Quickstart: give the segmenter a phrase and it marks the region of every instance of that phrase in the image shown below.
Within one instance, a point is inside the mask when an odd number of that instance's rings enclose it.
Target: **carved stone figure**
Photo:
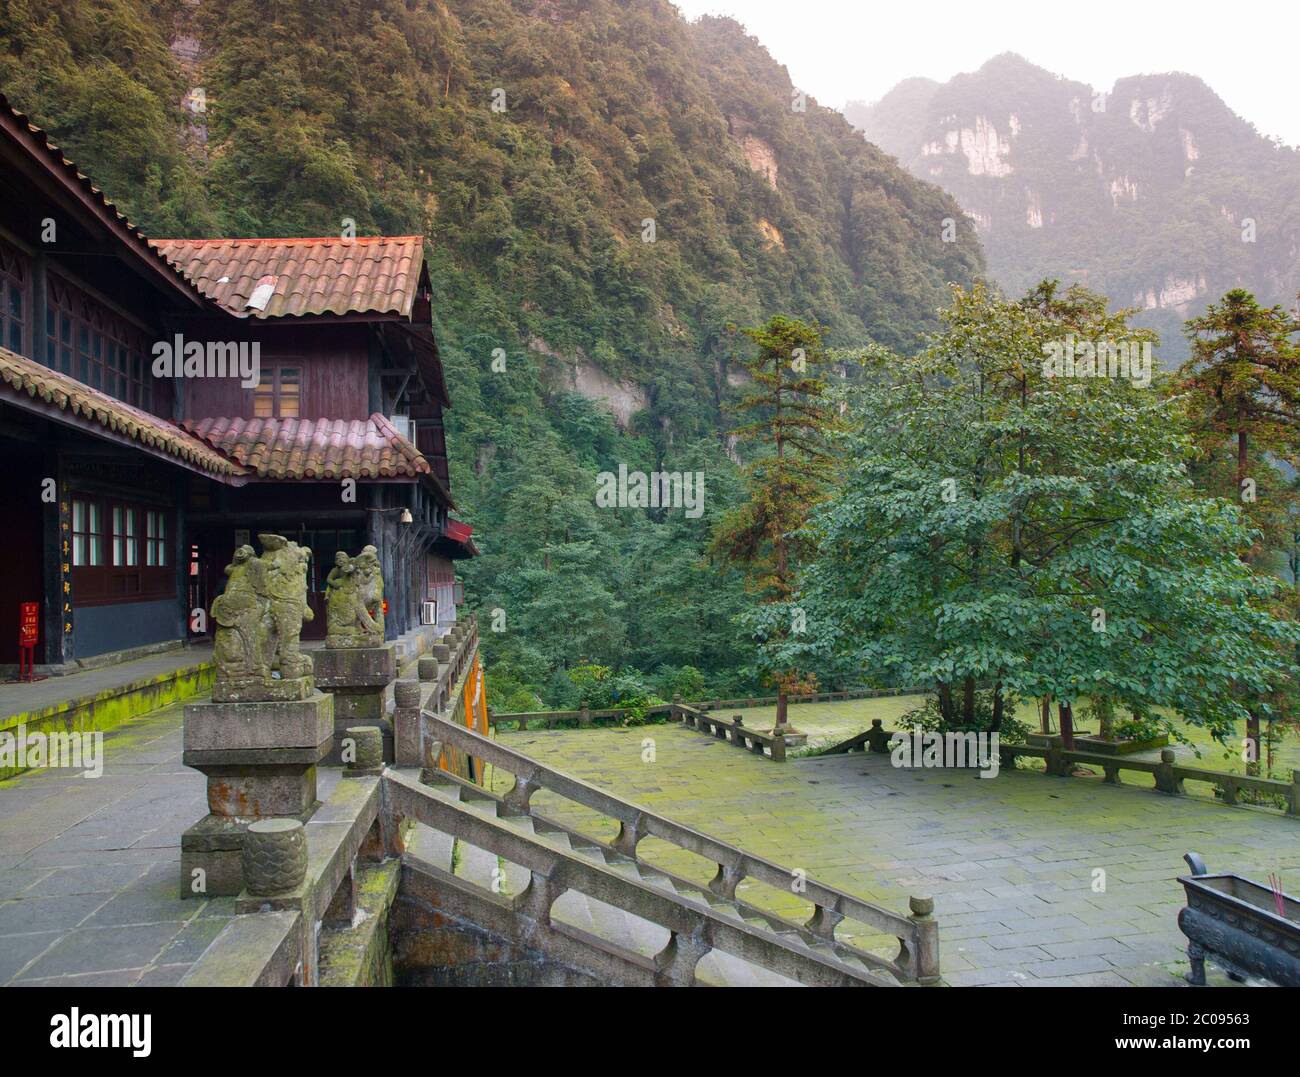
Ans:
[[[268,639],[267,662],[272,669],[278,669],[283,679],[295,678],[312,674],[311,659],[302,654],[300,648],[300,633],[303,624],[314,619],[314,615],[307,603],[307,571],[311,551],[281,536],[264,533],[257,536],[263,548],[261,559],[266,565],[266,588],[272,632]]]
[[[307,604],[307,569],[311,551],[276,534],[258,534],[264,552],[257,557],[250,545],[237,550],[231,565],[226,568],[227,582],[224,592],[213,602],[212,613],[216,625],[214,652],[216,671],[213,699],[220,702],[245,702],[307,698],[314,690],[312,659],[301,652],[299,639],[303,623],[314,618]]]
[[[355,557],[349,557],[341,551],[336,555],[336,563],[326,580],[327,648],[379,647],[384,644],[383,583],[378,552],[374,546],[367,546]]]
[[[228,579],[224,591],[213,603],[212,616],[215,623],[214,640],[214,658],[217,669],[217,679],[233,688],[261,686],[270,677],[265,658],[266,637],[265,568],[251,546],[245,544],[235,551],[233,562],[224,570]]]

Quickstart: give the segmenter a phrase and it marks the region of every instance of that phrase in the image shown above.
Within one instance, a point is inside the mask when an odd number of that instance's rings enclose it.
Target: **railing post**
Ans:
[[[1061,743],[1058,739],[1049,743],[1045,769],[1048,774],[1056,776],[1069,777],[1073,770],[1073,764],[1067,762],[1064,757],[1065,753]]]
[[[1160,762],[1155,769],[1155,786],[1158,791],[1171,795],[1180,795],[1184,793],[1183,782],[1174,776],[1173,769],[1175,754],[1171,748],[1165,748],[1160,751]]]
[[[817,905],[813,914],[805,925],[806,929],[821,938],[831,941],[835,941],[835,928],[844,918],[843,914],[821,905]]]
[[[910,919],[916,927],[915,952],[910,954],[912,970],[918,983],[926,986],[939,983],[940,975],[938,925],[933,916],[934,902],[932,897],[924,896],[909,897]]]
[[[637,820],[633,820],[631,823],[620,821],[619,832],[611,845],[618,852],[632,859],[636,860],[636,847],[642,835]]]
[[[879,754],[888,754],[890,750],[889,745],[890,735],[883,728],[881,719],[873,719],[869,730],[866,735],[866,741],[870,751]]]
[[[711,891],[728,899],[734,900],[737,888],[744,877],[744,872],[738,867],[733,867],[719,863],[715,875],[708,885]]]
[[[666,946],[654,957],[657,986],[691,986],[695,980],[695,969],[701,959],[713,948],[701,939],[673,931]]]
[[[1292,774],[1292,781],[1289,799],[1289,805],[1286,814],[1294,816],[1300,815],[1300,769],[1293,769]]]
[[[396,765],[404,767],[425,766],[422,750],[420,703],[420,686],[418,681],[399,680],[394,683],[394,701],[395,707],[393,717],[394,741],[394,757]]]
[[[499,813],[504,817],[526,816],[530,814],[530,800],[538,787],[531,778],[521,775],[517,775],[513,786],[503,797]]]

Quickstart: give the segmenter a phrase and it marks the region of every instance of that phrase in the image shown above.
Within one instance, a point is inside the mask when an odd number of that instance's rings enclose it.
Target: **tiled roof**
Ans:
[[[0,394],[17,403],[45,405],[38,410],[55,409],[86,420],[125,439],[136,442],[158,454],[176,458],[207,474],[230,478],[245,475],[244,468],[220,454],[203,441],[169,421],[142,411],[72,378],[4,348],[0,348]]]
[[[426,475],[432,471],[425,457],[379,413],[365,420],[240,418],[207,418],[183,421],[182,426],[216,449],[253,471],[259,478],[295,480],[367,479]]]
[[[410,315],[419,283],[424,244],[421,236],[353,238],[151,240],[152,245],[204,294],[236,315],[264,318],[301,315],[368,313]]]

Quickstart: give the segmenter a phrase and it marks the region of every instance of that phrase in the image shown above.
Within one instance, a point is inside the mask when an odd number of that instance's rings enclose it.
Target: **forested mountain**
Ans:
[[[504,634],[485,633],[497,693],[570,684],[556,673],[583,658],[638,667],[667,685],[680,665],[700,666],[719,688],[751,682],[731,619],[743,597],[737,575],[703,563],[712,523],[730,502],[737,482],[724,407],[736,391],[727,363],[745,339],[729,330],[781,312],[825,326],[829,344],[881,343],[907,351],[932,327],[948,281],[966,282],[983,270],[974,230],[948,195],[910,176],[834,112],[796,95],[785,70],[732,20],[684,21],[669,3],[651,0],[0,0],[0,89],[44,127],[148,235],[336,235],[350,218],[359,233],[427,234],[439,335],[453,401],[449,430],[454,492],[484,554],[465,568],[470,603],[504,612]],[[704,471],[705,515],[595,507],[595,473],[627,468]],[[942,241],[944,219],[960,220],[955,242]]]
[[[1122,304],[1145,308],[1138,322],[1160,330],[1166,366],[1187,356],[1180,324],[1232,287],[1245,287],[1267,302],[1293,303],[1300,286],[1300,153],[1265,139],[1195,76],[1174,73],[1123,78],[1108,93],[1056,76],[1010,53],[942,84],[922,78],[903,81],[875,104],[851,103],[845,117],[915,174],[952,192],[976,224],[987,254],[990,274],[1015,295],[1045,276],[1076,280]]]

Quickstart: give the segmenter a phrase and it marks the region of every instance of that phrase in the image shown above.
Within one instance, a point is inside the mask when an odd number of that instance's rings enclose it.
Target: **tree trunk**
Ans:
[[[1099,723],[1098,735],[1104,740],[1113,740],[1115,723],[1113,702],[1106,700],[1100,700],[1095,704]]]
[[[1074,751],[1074,737],[1071,704],[1061,701],[1058,705],[1058,716],[1063,748],[1068,751]]]
[[[971,726],[975,723],[976,684],[974,676],[970,676],[965,679],[963,686],[963,709],[962,720],[964,725]]]
[[[1051,696],[1046,694],[1040,701],[1040,731],[1044,734],[1050,734],[1050,718]]]
[[[1236,500],[1240,503],[1243,483],[1245,479],[1248,465],[1248,452],[1247,431],[1243,428],[1238,431],[1238,449],[1236,474],[1237,484]]]
[[[994,687],[992,719],[990,729],[991,732],[995,732],[1000,731],[1004,713],[1004,702],[1001,682],[997,682]]]
[[[1247,732],[1248,750],[1253,746],[1253,750],[1249,750],[1247,766],[1247,775],[1258,776],[1260,772],[1261,747],[1260,720],[1256,712],[1250,710],[1247,722]]]
[[[788,700],[787,693],[783,687],[778,687],[774,733],[784,734],[789,729],[787,716]]]
[[[951,685],[945,682],[938,685],[938,699],[941,716],[946,726],[952,722],[954,711]]]

